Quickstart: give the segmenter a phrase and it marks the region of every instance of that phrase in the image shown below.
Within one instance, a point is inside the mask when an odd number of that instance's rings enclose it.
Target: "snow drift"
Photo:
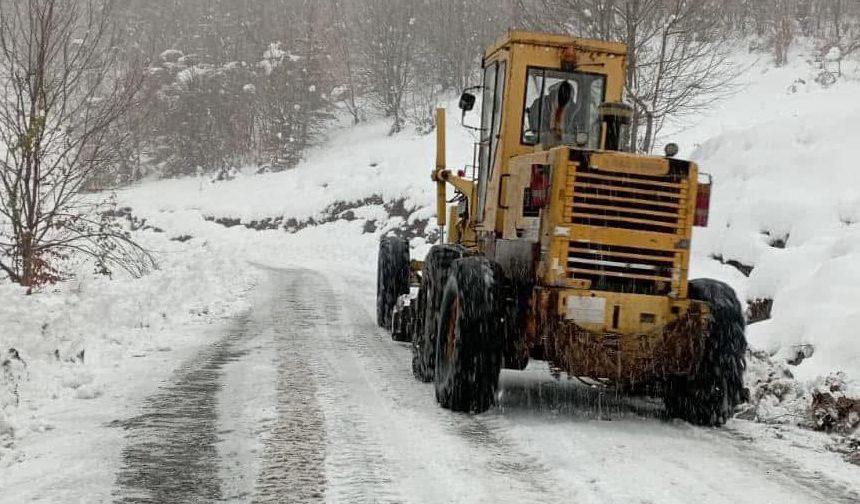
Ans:
[[[702,144],[692,156],[715,178],[711,226],[696,233],[694,244],[698,265],[714,256],[753,267],[749,280],[736,276],[732,281],[747,300],[773,299],[772,320],[749,327],[749,343],[775,353],[800,345],[814,346],[814,355],[794,370],[796,375],[809,380],[840,369],[856,376],[860,371],[860,230],[860,148],[857,119],[860,114],[860,85],[852,81],[827,90],[816,84],[790,85],[790,70],[782,70],[762,79],[776,89],[769,94],[740,94],[734,101],[745,104],[750,125],[721,133]]]

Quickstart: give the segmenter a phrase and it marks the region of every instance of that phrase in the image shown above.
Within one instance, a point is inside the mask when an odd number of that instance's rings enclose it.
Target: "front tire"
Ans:
[[[493,406],[502,363],[501,302],[497,275],[492,263],[484,257],[473,257],[455,261],[443,295],[436,346],[435,392],[437,400],[444,408],[460,412],[481,413]]]
[[[665,382],[664,401],[669,416],[683,419],[693,424],[714,427],[722,425],[732,416],[736,406],[743,402],[744,393],[743,374],[746,366],[745,357],[747,347],[743,310],[733,289],[725,283],[709,279],[690,281],[689,295],[691,299],[707,303],[710,309],[704,342],[704,352],[695,374],[690,377],[671,377]]]
[[[381,328],[391,329],[392,313],[399,297],[409,292],[410,262],[410,250],[408,242],[404,239],[393,237],[383,237],[380,243],[378,255],[377,288],[377,323]]]

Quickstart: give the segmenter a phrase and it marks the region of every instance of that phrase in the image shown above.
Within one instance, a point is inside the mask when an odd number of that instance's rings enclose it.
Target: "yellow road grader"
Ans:
[[[434,246],[421,262],[410,259],[409,243],[393,236],[381,239],[378,262],[377,311],[379,325],[391,329],[393,339],[412,342],[414,377],[434,384],[437,401],[450,410],[479,413],[491,407],[495,399],[501,368],[524,370],[530,359],[547,361],[554,370],[631,392],[652,391],[663,397],[668,415],[702,425],[722,425],[742,399],[746,344],[743,311],[731,287],[715,280],[688,280],[693,225],[706,225],[710,184],[700,184],[697,164],[675,158],[678,147],[670,144],[664,157],[625,152],[633,110],[623,102],[626,47],[622,44],[559,35],[512,31],[488,49],[483,60],[482,109],[474,170],[449,170],[445,153],[445,110],[438,111],[437,163],[432,177],[438,188],[438,224],[445,229],[446,243]],[[467,90],[459,101],[464,116],[474,108],[478,98]],[[453,204],[449,206],[447,185],[454,188]]]

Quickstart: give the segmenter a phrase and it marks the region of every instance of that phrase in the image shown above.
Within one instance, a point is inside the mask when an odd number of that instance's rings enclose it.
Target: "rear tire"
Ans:
[[[436,342],[436,352],[435,391],[437,400],[444,408],[460,412],[481,413],[493,406],[502,362],[502,330],[500,289],[497,280],[497,275],[492,263],[484,257],[471,257],[455,261],[444,292]]]
[[[410,251],[408,242],[404,239],[393,237],[384,237],[380,242],[378,257],[377,286],[377,323],[381,328],[391,329],[392,312],[399,297],[409,292],[410,261]]]
[[[450,272],[452,263],[456,260],[465,257],[468,252],[462,246],[445,244],[432,247],[425,260],[415,316],[412,342],[413,358],[412,366],[414,376],[419,380],[426,383],[432,382],[434,378],[435,364],[436,336],[438,329],[439,314],[443,292]]]
[[[745,359],[747,348],[743,310],[733,289],[725,283],[708,279],[690,281],[689,295],[691,299],[708,303],[710,311],[704,342],[704,352],[695,375],[690,377],[670,377],[664,385],[664,401],[669,416],[683,419],[696,425],[715,426],[723,425],[733,414],[736,406],[743,402],[744,393],[743,374],[746,366]]]

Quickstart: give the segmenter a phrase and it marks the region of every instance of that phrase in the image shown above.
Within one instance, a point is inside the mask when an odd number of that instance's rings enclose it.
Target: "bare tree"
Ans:
[[[364,12],[360,22],[362,31],[364,66],[364,75],[385,115],[393,119],[391,134],[400,132],[404,125],[404,97],[412,81],[416,52],[414,32],[416,22],[414,6],[412,2],[399,3],[395,6],[386,0],[364,0]]]
[[[347,10],[342,0],[330,0],[330,11],[336,31],[331,37],[329,43],[335,56],[333,63],[336,75],[343,83],[344,90],[342,100],[347,110],[353,118],[354,125],[361,123],[362,111],[357,100],[356,61],[352,47],[355,42],[354,29],[348,22]]]
[[[107,0],[0,0],[0,149],[0,268],[12,281],[31,288],[61,279],[64,274],[59,265],[65,259],[77,253],[95,259],[97,269],[105,273],[115,266],[137,275],[154,265],[152,257],[131,239],[109,215],[104,204],[82,194],[85,184],[115,160],[121,140],[113,127],[132,106],[142,76],[138,70],[120,68],[116,63],[116,44],[111,35],[111,2]]]
[[[731,63],[730,54],[735,46],[711,14],[720,4],[711,0],[672,0],[667,4],[662,4],[653,14],[656,22],[648,23],[648,40],[634,47],[637,53],[632,75],[628,75],[627,89],[628,95],[634,103],[637,120],[634,127],[645,129],[638,132],[640,150],[650,153],[667,117],[677,118],[697,113],[709,107],[715,102],[734,93],[737,88],[734,83],[741,71]]]
[[[854,0],[850,2],[846,0],[831,0],[829,16],[832,28],[826,36],[822,49],[822,53],[824,60],[830,59],[835,61],[838,67],[837,74],[842,76],[842,63],[845,58],[860,50],[860,21],[857,17],[860,12],[860,1]]]

